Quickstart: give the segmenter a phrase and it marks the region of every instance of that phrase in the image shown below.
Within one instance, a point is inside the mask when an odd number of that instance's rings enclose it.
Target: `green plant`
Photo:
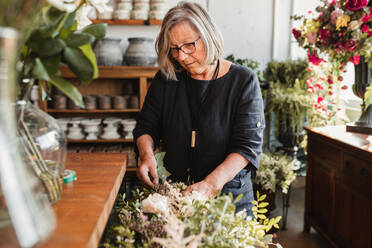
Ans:
[[[279,129],[283,132],[287,132],[298,133],[302,131],[303,124],[306,117],[314,112],[312,105],[312,100],[307,91],[306,81],[310,76],[310,72],[307,70],[308,66],[306,60],[291,60],[289,59],[281,62],[277,61],[271,61],[269,62],[265,71],[265,77],[269,83],[269,89],[267,95],[268,102],[267,113],[275,112],[275,118],[276,136],[279,137]]]
[[[226,60],[228,60],[236,64],[238,64],[244,66],[245,66],[251,69],[256,73],[258,78],[261,83],[265,81],[264,75],[263,71],[259,70],[259,62],[255,61],[256,60],[245,58],[247,59],[235,59],[234,55],[233,54],[226,56]]]
[[[296,175],[293,171],[293,158],[287,155],[283,152],[277,152],[275,153],[262,153],[260,157],[260,165],[258,171],[257,169],[256,177],[253,182],[262,186],[266,190],[273,192],[275,192],[277,188],[281,189],[283,193],[287,193],[290,185],[296,178]]]
[[[20,80],[28,80],[31,84],[26,84],[27,88],[21,89],[21,96],[27,95],[30,85],[35,81],[39,83],[46,81],[48,86],[53,85],[74,101],[80,107],[84,106],[81,95],[74,85],[61,77],[59,69],[60,63],[66,64],[77,77],[80,82],[84,84],[89,84],[93,79],[98,77],[98,72],[96,58],[92,49],[92,45],[95,40],[103,38],[106,32],[106,24],[93,24],[88,26],[81,30],[77,31],[76,10],[71,13],[59,10],[51,6],[46,6],[41,9],[35,21],[35,25],[28,37],[25,37],[25,41],[20,58],[22,66],[20,68]]]

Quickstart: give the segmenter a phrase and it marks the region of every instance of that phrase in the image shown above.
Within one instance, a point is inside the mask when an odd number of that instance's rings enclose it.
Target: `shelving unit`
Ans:
[[[120,20],[92,20],[93,23],[106,23],[109,25],[160,25],[162,24],[162,20],[151,19],[149,20],[141,20],[127,19],[124,19]]]
[[[157,67],[124,66],[99,66],[99,78],[94,80],[88,85],[84,85],[79,83],[75,75],[70,71],[68,67],[60,67],[60,69],[62,76],[72,82],[79,90],[83,96],[90,95],[121,95],[125,94],[124,89],[125,84],[129,83],[133,86],[135,93],[139,99],[139,108],[117,109],[97,109],[93,110],[77,109],[57,109],[51,108],[51,102],[43,101],[40,107],[46,112],[57,118],[64,117],[102,118],[108,117],[135,118],[143,105],[146,94],[151,80],[155,75],[158,69]],[[67,143],[74,144],[88,144],[111,143],[120,144],[118,143],[128,144],[132,143],[134,139],[127,139],[122,138],[118,139],[103,139],[89,140],[81,139],[75,140],[69,139]]]

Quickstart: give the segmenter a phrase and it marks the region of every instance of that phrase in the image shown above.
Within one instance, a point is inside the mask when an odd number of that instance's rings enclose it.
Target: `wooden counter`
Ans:
[[[66,168],[76,171],[77,177],[77,181],[69,183],[63,185],[63,190],[61,199],[53,206],[57,219],[57,227],[47,241],[39,246],[43,248],[50,247],[72,247],[76,248],[83,247],[97,247],[105,227],[124,176],[127,162],[125,154],[101,153],[69,153],[67,157]],[[0,244],[0,247],[19,247],[14,241],[10,239],[4,246]]]

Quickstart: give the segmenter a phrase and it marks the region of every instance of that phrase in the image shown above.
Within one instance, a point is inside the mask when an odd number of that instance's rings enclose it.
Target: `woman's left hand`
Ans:
[[[217,192],[218,191],[216,187],[210,183],[208,183],[208,182],[204,180],[197,183],[191,185],[187,187],[183,194],[185,196],[192,193],[192,191],[197,191],[205,196],[210,199],[212,199],[216,196]]]

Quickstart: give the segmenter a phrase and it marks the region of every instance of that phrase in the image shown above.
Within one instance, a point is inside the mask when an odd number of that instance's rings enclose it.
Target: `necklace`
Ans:
[[[187,88],[187,92],[189,108],[191,112],[191,118],[192,126],[191,137],[190,146],[191,148],[195,148],[196,144],[197,128],[202,107],[208,97],[209,93],[211,89],[212,82],[216,80],[219,74],[220,62],[221,61],[217,60],[217,64],[212,77],[211,81],[208,85],[203,98],[202,99],[199,108],[195,111],[193,111],[193,108],[191,102],[192,101],[191,94],[190,85],[187,85],[190,87],[185,87]]]

